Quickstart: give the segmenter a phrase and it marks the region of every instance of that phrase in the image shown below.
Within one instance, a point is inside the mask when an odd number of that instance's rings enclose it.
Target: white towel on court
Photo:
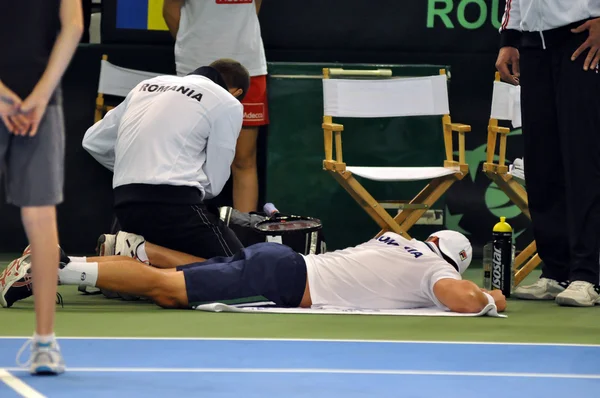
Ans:
[[[504,318],[506,315],[499,314],[496,309],[495,305],[489,303],[480,313],[467,314],[445,311],[436,307],[413,309],[385,310],[367,310],[326,306],[318,308],[288,308],[276,307],[273,302],[246,303],[245,304],[229,305],[221,303],[214,303],[199,305],[193,308],[196,310],[208,312],[250,313],[267,313],[290,314],[314,314],[337,315],[376,315],[399,316],[443,316],[468,317],[487,316]]]

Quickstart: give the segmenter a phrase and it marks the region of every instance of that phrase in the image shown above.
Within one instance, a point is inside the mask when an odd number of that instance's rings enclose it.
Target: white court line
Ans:
[[[28,385],[18,378],[14,376],[5,369],[0,369],[0,381],[4,382],[7,385],[20,395],[25,398],[46,398],[46,397]],[[18,370],[22,371],[23,369],[19,368],[11,369],[12,370]]]
[[[519,342],[515,343],[505,342],[488,342],[466,341],[423,341],[401,340],[372,340],[350,339],[306,339],[284,338],[230,338],[208,337],[110,337],[91,337],[71,336],[65,337],[57,336],[58,340],[127,340],[186,341],[260,341],[305,342],[323,342],[346,343],[372,343],[395,344],[434,344],[457,345],[489,345],[512,346],[546,346],[569,347],[600,347],[600,342],[596,344],[553,343],[531,343]],[[31,336],[0,336],[0,340],[5,339],[31,339]]]
[[[452,376],[485,377],[540,378],[577,379],[600,379],[600,374],[573,374],[551,373],[527,373],[505,372],[479,372],[457,371],[431,371],[409,370],[389,370],[367,369],[353,369],[299,368],[133,368],[128,368],[124,367],[116,368],[87,368],[83,367],[81,368],[68,368],[66,372],[83,372],[98,373],[102,372],[115,373],[270,373],[333,374],[396,375]],[[23,370],[16,367],[15,370]],[[6,368],[12,371],[13,368]]]

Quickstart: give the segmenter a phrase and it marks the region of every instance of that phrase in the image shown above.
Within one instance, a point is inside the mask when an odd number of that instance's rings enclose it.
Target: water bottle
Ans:
[[[505,217],[500,217],[500,221],[493,227],[493,239],[491,247],[491,253],[488,253],[488,263],[491,256],[491,271],[490,275],[491,283],[491,290],[496,289],[501,290],[505,297],[509,298],[513,287],[514,275],[513,276],[514,247],[512,243],[513,234],[512,227],[505,221]]]

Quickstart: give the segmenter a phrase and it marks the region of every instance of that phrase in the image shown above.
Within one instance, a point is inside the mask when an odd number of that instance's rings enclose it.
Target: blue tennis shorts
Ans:
[[[307,278],[306,264],[303,257],[292,249],[284,245],[264,242],[256,244],[243,249],[235,255],[230,257],[216,257],[203,262],[177,267],[184,275],[189,305],[196,305],[201,303],[240,299],[258,296],[262,296],[282,307],[299,307],[305,290]]]

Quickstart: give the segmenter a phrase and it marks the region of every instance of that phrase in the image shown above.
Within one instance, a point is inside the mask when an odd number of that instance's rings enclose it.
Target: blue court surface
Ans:
[[[0,338],[0,397],[159,397],[311,397],[434,397],[487,398],[600,396],[600,346],[454,343],[244,339],[169,339],[63,338],[60,342],[67,362],[68,372],[60,377],[34,377],[15,367],[15,356],[25,338]]]

